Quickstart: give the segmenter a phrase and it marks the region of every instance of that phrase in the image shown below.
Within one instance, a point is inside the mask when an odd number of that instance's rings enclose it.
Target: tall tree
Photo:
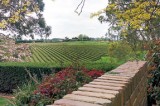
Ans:
[[[120,35],[123,35],[124,38],[131,40],[139,40],[143,39],[143,40],[148,42],[149,41],[156,40],[160,39],[159,29],[160,23],[160,4],[159,0],[110,0],[109,5],[104,9],[93,14],[91,15],[94,16],[100,15],[99,20],[102,22],[109,22],[111,23],[111,27],[119,28],[121,29],[117,29],[120,31]],[[105,15],[101,15],[104,13],[105,13]]]
[[[45,22],[42,13],[41,15],[42,10],[43,12],[44,6],[43,0],[0,0],[0,29],[3,30],[8,30],[17,35],[17,36],[26,35],[31,35],[33,39],[33,34],[39,35],[41,33],[45,31],[43,31],[47,26]]]

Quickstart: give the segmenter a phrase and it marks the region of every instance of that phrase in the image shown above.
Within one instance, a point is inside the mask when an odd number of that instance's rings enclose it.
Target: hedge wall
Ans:
[[[30,73],[35,75],[40,79],[41,79],[43,74],[49,74],[53,72],[54,71],[55,73],[59,71],[65,67],[70,66],[67,64],[63,66],[63,67],[56,63],[36,63],[24,62],[20,63],[12,62],[0,62],[0,92],[9,93],[10,93],[15,89],[22,84],[29,80],[30,80],[30,78],[25,69],[26,67],[28,71],[29,69],[30,71]],[[84,66],[88,69],[91,70],[91,69],[102,70],[106,71],[106,72],[118,66],[119,65],[108,62],[104,61],[106,62],[99,61],[101,62],[96,61],[98,62],[92,62],[81,65]]]
[[[22,84],[29,80],[30,80],[30,78],[25,69],[30,70],[30,72],[33,76],[33,74],[37,76],[38,79],[41,79],[43,74],[49,74],[53,72],[54,69],[56,73],[58,71],[62,69],[58,68],[55,68],[47,67],[44,65],[43,65],[40,67],[34,67],[36,66],[29,64],[31,65],[26,65],[24,62],[23,66],[20,62],[19,64],[20,64],[19,66],[15,65],[15,62],[14,65],[11,63],[0,63],[0,92],[7,93],[12,93],[13,89],[15,89]]]

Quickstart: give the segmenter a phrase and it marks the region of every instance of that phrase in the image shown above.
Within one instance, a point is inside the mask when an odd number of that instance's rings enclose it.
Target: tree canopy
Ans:
[[[97,16],[98,14],[100,22],[110,22],[113,29],[113,30],[117,30],[118,29],[115,29],[119,27],[120,35],[126,38],[126,37],[130,37],[133,36],[132,38],[133,40],[133,37],[138,40],[138,39],[142,39],[145,41],[158,40],[160,37],[159,33],[160,19],[160,4],[159,0],[110,0],[108,6],[105,8],[97,12],[92,14],[92,16]],[[106,13],[105,14],[105,15],[102,14]]]
[[[33,34],[38,34],[36,35],[47,33],[47,37],[49,33],[50,34],[51,27],[47,26],[43,17],[42,12],[44,8],[44,5],[43,0],[0,0],[0,29],[3,30],[8,30],[15,34],[19,36],[24,35],[29,35],[33,36]]]

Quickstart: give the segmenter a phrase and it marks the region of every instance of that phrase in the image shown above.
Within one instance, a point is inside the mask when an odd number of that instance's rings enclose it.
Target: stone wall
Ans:
[[[133,62],[128,62],[109,72],[104,75],[103,75],[97,79],[94,80],[88,84],[86,84],[82,87],[79,88],[78,91],[73,91],[72,94],[69,94],[63,97],[64,98],[56,101],[55,101],[53,105],[50,106],[147,106],[147,89],[146,91],[147,83],[147,72],[146,63],[145,61],[141,61],[137,62],[135,61]]]

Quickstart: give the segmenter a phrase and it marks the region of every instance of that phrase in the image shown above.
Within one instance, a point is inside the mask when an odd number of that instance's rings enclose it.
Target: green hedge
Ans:
[[[44,64],[39,65],[41,64],[24,63],[0,63],[0,92],[9,93],[10,93],[15,89],[22,84],[29,80],[30,80],[30,78],[25,69],[26,67],[28,71],[29,70],[32,75],[36,75],[38,79],[41,79],[43,74],[48,74],[52,73],[52,71],[58,72],[57,71],[61,70],[61,68],[53,68]]]
[[[22,84],[29,80],[31,80],[30,79],[25,69],[26,67],[28,71],[29,69],[30,71],[30,73],[35,75],[41,80],[43,74],[49,74],[53,72],[54,71],[55,73],[59,71],[63,68],[72,65],[68,63],[63,66],[63,67],[58,64],[54,63],[36,63],[24,62],[20,63],[12,62],[0,62],[0,92],[10,93],[15,89]],[[103,58],[99,60],[94,62],[90,62],[82,64],[82,66],[83,66],[90,70],[93,69],[102,70],[107,72],[108,71],[118,66],[117,61],[115,60],[116,62],[112,62],[107,58]]]

